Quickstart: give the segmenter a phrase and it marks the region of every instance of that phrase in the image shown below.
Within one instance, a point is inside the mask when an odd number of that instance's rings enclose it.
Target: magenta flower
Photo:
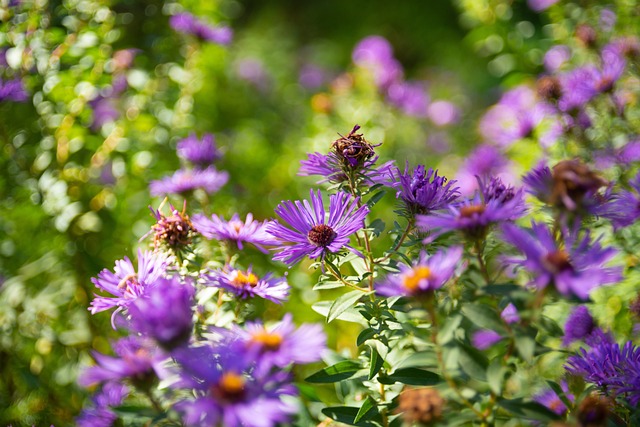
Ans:
[[[0,79],[0,102],[7,100],[17,102],[25,102],[29,99],[29,95],[26,90],[23,81],[18,78],[3,81],[4,80]]]
[[[155,180],[150,183],[150,191],[153,196],[160,196],[168,194],[183,194],[197,189],[201,189],[210,194],[217,192],[223,186],[227,183],[229,176],[227,172],[217,170],[212,166],[205,169],[195,169],[189,170],[181,169],[177,171],[171,176],[166,177],[159,180]]]
[[[375,83],[378,88],[386,88],[394,82],[402,79],[403,71],[401,64],[394,58],[392,46],[386,39],[380,36],[369,36],[359,42],[354,49],[352,53],[352,58],[355,64],[366,69],[373,75]]]
[[[565,236],[565,246],[561,246],[555,239],[550,229],[545,225],[532,222],[532,230],[523,230],[512,224],[506,224],[502,226],[503,238],[518,249],[525,255],[524,259],[519,258],[509,259],[507,261],[523,267],[533,276],[531,285],[541,289],[553,284],[560,294],[568,297],[574,296],[581,300],[588,300],[590,292],[597,287],[617,282],[622,278],[622,269],[618,267],[604,268],[604,264],[616,255],[617,251],[612,248],[603,248],[598,240],[592,242],[587,231],[582,239],[578,239],[576,235],[569,233]]]
[[[511,324],[519,322],[521,319],[519,313],[517,309],[513,304],[514,303],[509,303],[504,309],[501,313],[501,317],[507,324]]]
[[[225,26],[219,27],[215,27],[208,24],[189,13],[183,12],[172,16],[169,21],[170,26],[176,31],[185,34],[192,35],[201,39],[202,40],[223,45],[227,45],[232,41],[233,33],[230,28]]]
[[[293,323],[291,314],[287,313],[281,322],[273,327],[267,328],[260,322],[248,323],[244,329],[235,326],[232,332],[245,353],[254,354],[253,358],[263,364],[280,368],[286,367],[292,364],[303,364],[315,362],[321,360],[322,353],[326,350],[326,335],[319,324],[303,324],[297,329]]]
[[[224,241],[234,242],[241,251],[243,248],[243,243],[249,243],[254,245],[262,252],[267,253],[266,249],[261,245],[270,245],[274,244],[274,238],[266,231],[267,221],[260,222],[253,219],[252,213],[248,213],[244,221],[241,220],[238,214],[234,214],[229,221],[225,221],[223,217],[219,217],[213,213],[210,219],[201,214],[194,216],[193,223],[196,228],[202,235],[208,239],[214,239]]]
[[[182,420],[187,426],[214,427],[222,425],[226,427],[272,427],[288,422],[297,409],[292,403],[283,401],[282,397],[296,395],[296,390],[291,384],[291,377],[284,371],[259,368],[248,353],[238,352],[233,346],[217,345],[192,348],[175,357],[181,367],[180,380],[173,387],[194,390],[188,394],[195,396],[176,403],[175,409],[182,414]]]
[[[115,330],[114,320],[116,313],[126,308],[135,300],[146,293],[165,273],[172,259],[166,254],[138,250],[138,266],[137,273],[128,257],[115,262],[114,272],[105,269],[100,272],[97,278],[92,278],[92,282],[99,288],[109,293],[115,297],[104,297],[96,295],[89,308],[92,314],[110,309],[114,307],[118,307],[112,316],[112,324]]]
[[[271,301],[280,304],[288,298],[290,287],[287,282],[286,278],[272,277],[272,273],[268,273],[261,277],[252,272],[251,268],[245,271],[236,269],[226,270],[212,270],[204,275],[205,283],[209,286],[218,287],[228,291],[242,299],[253,298],[257,296]]]
[[[193,164],[198,167],[209,167],[213,162],[221,157],[221,153],[217,150],[215,142],[215,136],[206,132],[199,140],[195,133],[192,134],[178,142],[177,147],[177,152],[179,157]]]
[[[316,194],[310,190],[311,204],[306,200],[293,202],[289,201],[284,201],[276,207],[275,211],[285,222],[289,227],[276,222],[268,223],[267,232],[274,236],[281,246],[273,259],[291,265],[297,262],[307,255],[311,258],[322,258],[328,253],[335,253],[345,248],[357,254],[360,254],[348,244],[350,236],[363,228],[365,218],[370,209],[365,205],[358,207],[358,200],[343,192],[330,196],[328,220],[320,191]]]
[[[376,292],[381,295],[389,297],[394,296],[417,296],[428,292],[432,292],[442,287],[447,281],[451,279],[460,263],[463,251],[462,247],[456,246],[445,250],[439,251],[429,257],[425,252],[421,253],[419,259],[411,266],[404,264],[399,264],[400,273],[388,276],[376,288]]]
[[[500,334],[492,330],[478,330],[473,333],[471,339],[473,346],[479,350],[485,350],[489,348],[503,339],[503,338]]]

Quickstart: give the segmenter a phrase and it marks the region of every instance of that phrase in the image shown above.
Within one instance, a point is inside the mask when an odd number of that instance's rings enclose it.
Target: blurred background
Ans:
[[[454,179],[469,153],[486,139],[477,125],[484,113],[509,88],[534,81],[544,70],[544,53],[559,40],[570,44],[576,22],[599,20],[604,11],[615,10],[620,28],[634,26],[634,1],[561,3],[537,0],[407,0],[395,3],[376,0],[305,2],[289,0],[197,1],[163,2],[144,0],[1,0],[0,15],[0,271],[0,425],[72,425],[87,395],[76,383],[79,367],[90,363],[90,350],[109,351],[109,341],[118,336],[105,312],[92,317],[87,310],[95,289],[90,279],[122,257],[134,257],[138,247],[148,247],[149,240],[140,241],[154,221],[147,207],[158,207],[162,199],[150,195],[148,184],[180,168],[175,143],[190,134],[212,133],[224,155],[216,167],[231,174],[228,184],[214,195],[189,197],[188,212],[218,213],[228,219],[234,212],[267,220],[280,200],[306,197],[319,177],[297,177],[300,161],[313,152],[326,153],[332,141],[359,124],[368,141],[378,146],[379,163],[394,159],[399,166],[425,164]],[[259,308],[267,318],[280,318],[285,310],[294,312],[297,322],[321,320],[309,307],[320,297],[310,289],[313,274],[305,263],[288,271],[294,294],[284,308],[268,306]],[[213,40],[170,25],[170,17],[188,12],[212,28],[231,27],[233,38]],[[248,250],[244,264],[283,274],[285,269],[257,251]],[[524,164],[533,162],[541,151],[536,140],[514,155]],[[377,209],[391,225],[394,197],[387,197]],[[339,350],[352,344],[332,330],[332,346]],[[517,166],[505,163],[502,169],[517,177]],[[183,197],[176,195],[169,200],[182,207]]]

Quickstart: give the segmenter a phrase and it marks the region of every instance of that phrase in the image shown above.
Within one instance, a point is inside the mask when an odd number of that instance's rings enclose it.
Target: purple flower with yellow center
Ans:
[[[289,374],[281,370],[262,369],[248,353],[238,352],[236,347],[222,344],[214,347],[208,346],[192,348],[175,357],[181,368],[180,379],[172,387],[190,389],[195,397],[187,400],[182,400],[175,405],[175,409],[182,414],[182,420],[187,426],[208,427],[224,426],[229,427],[270,427],[290,422],[290,419],[297,409],[296,405],[283,401],[283,397],[297,394]]]
[[[273,327],[268,328],[260,322],[248,323],[244,329],[235,326],[232,331],[237,343],[242,347],[239,351],[254,355],[255,360],[259,360],[261,364],[283,368],[293,364],[304,364],[319,361],[323,352],[326,351],[326,335],[319,324],[303,324],[297,329],[293,323],[291,314],[287,313],[281,322]]]
[[[533,396],[533,401],[537,402],[546,407],[558,415],[562,416],[566,413],[568,409],[563,401],[554,390],[548,389],[540,393]],[[569,393],[568,385],[565,380],[560,380],[560,386],[563,391],[566,398],[573,403],[575,397]]]
[[[221,27],[215,27],[208,24],[197,18],[193,15],[189,13],[183,12],[172,16],[169,21],[170,26],[176,31],[185,34],[192,35],[201,39],[202,40],[223,45],[229,44],[232,39],[233,33],[230,28],[225,26]]]
[[[217,150],[215,142],[215,136],[206,132],[200,140],[194,133],[179,141],[177,145],[177,152],[179,157],[193,164],[198,167],[205,167],[209,166],[215,161],[221,157],[221,153]]]
[[[130,259],[126,257],[122,260],[116,261],[113,273],[106,268],[100,272],[97,278],[92,278],[92,282],[99,288],[113,295],[115,297],[104,297],[96,295],[89,308],[92,314],[110,309],[114,307],[118,307],[112,316],[112,324],[115,330],[114,320],[117,313],[126,308],[135,300],[146,293],[165,273],[172,259],[167,254],[147,251],[138,250],[138,268],[136,272]]]
[[[463,251],[462,247],[457,246],[436,252],[429,257],[424,251],[420,255],[419,259],[411,266],[404,264],[399,264],[400,273],[388,276],[383,282],[376,286],[376,292],[381,295],[389,297],[396,296],[416,296],[429,293],[441,288],[447,281],[451,279],[460,263]]]
[[[82,386],[87,387],[106,382],[120,382],[127,379],[137,386],[147,385],[157,378],[158,374],[163,375],[162,363],[166,358],[151,341],[140,337],[130,336],[119,340],[114,345],[115,357],[94,352],[93,355],[98,365],[87,368],[80,376],[77,382]]]
[[[473,346],[479,350],[485,350],[489,348],[503,339],[503,338],[500,334],[492,330],[478,330],[473,333],[471,340]]]
[[[177,276],[170,279],[164,278],[158,279],[155,285],[144,295],[129,305],[128,310],[130,317],[130,329],[144,336],[151,338],[166,350],[171,350],[188,342],[193,328],[193,298],[195,290],[190,282],[182,283]]]
[[[153,180],[150,184],[150,191],[153,196],[160,196],[168,194],[184,194],[199,189],[203,189],[206,193],[211,194],[216,192],[227,183],[229,176],[227,172],[217,170],[212,166],[205,169],[181,169],[177,171],[171,176],[165,177],[160,180]]]
[[[442,176],[438,176],[438,172],[430,168],[426,171],[425,166],[421,165],[418,166],[410,173],[407,165],[403,174],[398,168],[394,168],[393,173],[393,181],[392,186],[398,189],[396,196],[403,201],[408,214],[412,216],[416,214],[427,214],[432,211],[446,208],[458,198],[459,194],[458,188],[455,185],[456,181],[448,181],[446,177]]]
[[[432,241],[439,236],[445,233],[457,230],[462,231],[465,236],[471,239],[480,239],[485,236],[490,226],[496,223],[514,220],[524,215],[527,209],[524,201],[523,190],[504,185],[500,179],[493,178],[487,182],[479,181],[481,189],[473,198],[448,206],[446,211],[433,212],[428,215],[416,215],[416,223],[419,228],[431,234],[426,241]]]
[[[290,287],[287,282],[286,278],[272,277],[272,273],[268,273],[261,277],[252,272],[251,268],[245,271],[237,269],[225,270],[213,270],[204,275],[206,285],[224,289],[242,299],[253,298],[257,296],[271,301],[280,304],[288,298]]]
[[[336,253],[345,247],[356,254],[360,254],[348,244],[350,236],[363,228],[365,219],[370,209],[365,205],[358,207],[359,200],[343,192],[331,195],[328,220],[319,189],[315,194],[312,189],[310,193],[311,201],[284,201],[277,206],[275,211],[290,227],[283,225],[278,222],[272,222],[267,225],[267,232],[274,236],[282,246],[273,258],[289,265],[294,264],[306,256],[310,258],[323,258],[328,253]]]
[[[546,225],[532,222],[532,230],[525,230],[511,224],[502,225],[503,238],[524,254],[525,258],[510,259],[506,261],[524,267],[533,277],[531,284],[537,288],[541,289],[553,283],[559,293],[567,297],[575,297],[581,300],[588,300],[592,290],[598,287],[620,281],[622,277],[622,269],[618,267],[603,267],[607,262],[618,253],[614,248],[602,248],[599,239],[592,242],[587,231],[581,240],[573,233],[567,233],[564,237],[565,245],[558,244],[555,239],[552,232]]]
[[[272,236],[266,232],[266,228],[268,221],[261,222],[253,219],[253,215],[249,213],[243,222],[237,213],[228,221],[214,214],[209,218],[201,214],[194,216],[193,221],[196,228],[202,235],[208,239],[214,239],[224,241],[234,242],[241,251],[244,248],[243,243],[251,243],[263,252],[267,254],[267,250],[261,245],[270,245],[274,244],[274,240]]]

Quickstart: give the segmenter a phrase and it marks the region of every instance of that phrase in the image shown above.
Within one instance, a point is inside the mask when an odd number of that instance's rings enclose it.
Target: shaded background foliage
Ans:
[[[1,44],[9,65],[3,68],[3,78],[22,77],[33,100],[26,103],[0,102],[0,256],[0,376],[0,423],[15,425],[70,425],[87,395],[75,383],[80,364],[87,363],[90,349],[106,352],[117,333],[110,328],[108,316],[90,316],[87,310],[94,288],[89,279],[124,255],[131,256],[152,222],[147,206],[161,203],[149,196],[148,183],[178,168],[175,144],[190,133],[213,132],[226,154],[218,167],[231,173],[229,184],[209,200],[193,200],[193,207],[224,215],[252,212],[256,218],[271,218],[275,204],[305,194],[313,179],[296,177],[299,162],[307,152],[325,151],[338,132],[345,134],[358,122],[371,142],[384,143],[378,150],[382,160],[395,159],[437,167],[451,177],[480,138],[475,127],[483,109],[495,101],[503,89],[535,78],[542,70],[542,55],[550,45],[569,36],[576,22],[599,14],[604,4],[584,2],[550,9],[548,14],[534,13],[526,3],[494,0],[438,2],[414,0],[393,4],[381,1],[249,1],[181,2],[76,0],[3,3]],[[455,126],[439,126],[426,119],[413,117],[390,105],[378,91],[367,71],[352,64],[352,48],[364,37],[376,34],[389,39],[408,79],[426,81],[431,98],[452,101],[462,116]],[[228,47],[210,44],[177,34],[168,25],[169,16],[184,9],[212,23],[226,23],[234,27],[234,40]],[[286,307],[299,320],[319,319],[308,307],[317,298],[304,265],[289,272],[290,283],[297,290]],[[614,5],[622,27],[634,26],[634,1],[619,1]],[[300,84],[300,71],[310,64],[319,68],[324,76],[315,88]],[[338,349],[354,346],[342,333],[349,325],[330,331]],[[255,251],[251,261],[261,269],[283,269]],[[116,120],[96,125],[100,99]],[[113,62],[115,52],[133,48],[131,64]],[[377,210],[392,212],[393,200],[387,199]],[[534,153],[518,153],[519,157],[533,161]],[[125,89],[115,89],[119,79],[126,81]],[[268,309],[267,316],[278,317],[278,309]]]

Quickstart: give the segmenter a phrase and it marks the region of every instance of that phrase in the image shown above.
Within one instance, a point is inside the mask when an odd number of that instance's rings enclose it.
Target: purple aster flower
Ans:
[[[456,177],[460,189],[463,194],[473,194],[478,188],[478,177],[485,179],[496,176],[508,182],[514,179],[509,172],[510,166],[510,162],[497,147],[485,143],[477,146],[471,153],[466,156],[466,160],[458,172]]]
[[[485,350],[489,348],[503,339],[501,335],[496,332],[492,330],[479,330],[474,332],[472,336],[471,341],[474,347],[480,350]]]
[[[229,176],[227,172],[217,170],[212,166],[205,169],[193,169],[189,170],[181,169],[177,171],[171,176],[165,177],[160,180],[155,180],[150,183],[150,191],[153,196],[160,196],[168,194],[180,194],[189,192],[197,189],[201,189],[210,194],[217,192],[223,186],[227,183]]]
[[[427,109],[427,115],[434,124],[438,126],[447,126],[458,122],[460,115],[459,109],[451,102],[443,100],[438,100],[430,103]]]
[[[112,427],[118,419],[117,414],[109,408],[101,407],[91,407],[83,409],[79,416],[76,419],[76,426],[81,427]]]
[[[606,199],[606,202],[592,209],[593,213],[608,219],[612,222],[614,229],[617,229],[628,226],[636,222],[640,216],[640,173],[628,183],[634,191],[623,190]]]
[[[175,407],[182,415],[182,420],[187,426],[212,427],[223,425],[229,427],[270,427],[289,422],[291,417],[297,410],[296,406],[282,400],[282,397],[296,394],[295,388],[291,384],[291,377],[283,370],[274,371],[257,366],[248,353],[236,352],[237,348],[221,345],[215,347],[207,346],[189,349],[176,357],[182,369],[179,380],[173,387],[193,389],[194,398],[178,402]]]
[[[391,84],[387,90],[387,97],[390,103],[398,108],[409,116],[416,117],[426,117],[430,99],[422,82],[415,82],[399,81]]]
[[[468,238],[477,239],[484,237],[490,226],[496,223],[507,221],[512,221],[524,215],[527,210],[522,189],[515,190],[512,186],[505,186],[499,178],[493,178],[489,181],[480,182],[481,191],[477,192],[473,198],[448,206],[447,211],[439,212],[433,212],[428,215],[418,215],[416,223],[418,227],[427,232],[433,233],[426,241],[432,241],[442,234],[456,230],[462,231]]]
[[[108,382],[120,382],[128,378],[134,385],[139,386],[147,385],[159,375],[163,375],[162,362],[166,359],[166,355],[162,354],[152,342],[142,338],[131,336],[119,340],[114,345],[115,357],[107,356],[96,352],[92,353],[98,365],[87,368],[80,376],[78,382],[81,386],[88,387],[96,384]]]
[[[18,78],[4,81],[0,80],[0,102],[7,100],[17,102],[25,102],[29,99],[29,95],[25,89],[24,84],[22,80]]]
[[[272,277],[272,273],[268,273],[261,277],[257,276],[250,268],[246,271],[236,269],[226,270],[213,270],[204,276],[206,285],[222,288],[234,294],[238,297],[243,299],[256,297],[256,296],[267,299],[273,302],[280,304],[288,298],[290,288],[285,278]]]
[[[326,182],[337,183],[347,181],[348,177],[343,168],[343,163],[335,153],[331,152],[326,155],[317,152],[315,153],[308,153],[308,160],[302,160],[300,169],[298,173],[299,176],[307,176],[318,175],[323,177],[317,184]],[[385,185],[392,175],[394,161],[387,162],[377,168],[373,167],[378,157],[365,161],[360,172],[367,182],[374,184],[381,183]]]
[[[210,166],[213,162],[222,156],[216,147],[214,135],[206,133],[199,140],[194,132],[186,138],[179,141],[177,145],[177,152],[179,157],[193,164],[198,167],[205,167]]]
[[[563,340],[563,345],[567,346],[575,341],[582,340],[589,336],[596,327],[595,322],[588,309],[586,306],[581,305],[575,308],[568,317],[565,326],[565,334]]]
[[[546,407],[558,415],[562,416],[566,413],[568,409],[564,403],[560,398],[555,391],[551,389],[548,389],[543,392],[533,396],[533,401],[537,402]],[[572,402],[574,401],[574,396],[569,393],[567,382],[564,380],[560,380],[560,386],[564,393],[567,399]]]
[[[552,6],[554,4],[558,2],[558,0],[527,0],[527,4],[532,10],[537,12],[541,12]]]
[[[329,79],[329,72],[323,68],[314,64],[308,63],[303,65],[301,69],[300,69],[298,81],[302,87],[309,89],[317,89],[324,85]]]
[[[131,330],[151,338],[166,350],[171,350],[188,342],[193,328],[193,298],[195,290],[189,282],[183,284],[177,276],[170,279],[164,278],[158,279],[155,285],[145,294],[128,306],[128,310],[131,320]]]
[[[244,221],[241,220],[238,214],[234,214],[229,221],[225,221],[223,217],[219,217],[214,214],[209,218],[201,214],[194,216],[193,221],[196,228],[202,235],[208,239],[214,239],[224,241],[234,242],[241,251],[243,248],[243,243],[249,243],[254,245],[262,252],[267,253],[267,250],[261,245],[270,245],[274,244],[274,240],[272,236],[266,232],[267,221],[260,222],[253,219],[253,215],[249,213]]]
[[[250,83],[258,89],[263,92],[267,90],[271,83],[271,78],[262,60],[255,57],[249,57],[238,60],[235,64],[236,75],[241,79]]]
[[[622,276],[620,267],[607,268],[602,266],[618,252],[612,248],[603,248],[600,244],[600,239],[592,242],[588,231],[581,240],[573,233],[568,233],[564,237],[565,243],[564,247],[557,243],[550,229],[545,225],[532,222],[532,230],[526,231],[511,224],[503,224],[502,229],[504,239],[519,250],[525,255],[525,259],[511,259],[507,261],[524,267],[534,278],[531,284],[538,288],[544,288],[552,283],[561,295],[568,296],[574,296],[581,300],[588,300],[590,292],[595,288],[621,280]]]
[[[604,392],[613,391],[622,387],[628,386],[626,375],[630,371],[629,367],[637,365],[640,361],[640,348],[637,347],[629,340],[622,348],[616,343],[607,340],[603,340],[588,350],[581,348],[579,353],[568,358],[565,368],[570,374],[581,376],[588,382],[594,384]]]
[[[615,25],[617,20],[617,16],[615,12],[607,8],[601,9],[599,23],[602,30],[608,32],[612,30]]]
[[[232,332],[243,349],[239,350],[255,355],[252,357],[269,366],[284,368],[293,363],[298,364],[304,364],[319,361],[323,352],[326,351],[326,336],[320,324],[302,324],[297,330],[293,323],[291,314],[287,313],[281,322],[274,327],[267,328],[260,322],[247,323],[244,329],[235,326]]]
[[[448,181],[446,177],[442,176],[438,176],[438,172],[430,168],[426,171],[425,166],[421,165],[417,166],[412,172],[409,172],[408,163],[403,174],[396,166],[393,170],[393,181],[392,186],[398,189],[396,196],[402,200],[409,215],[422,214],[427,214],[434,210],[445,209],[457,199],[459,195],[458,189],[455,185],[456,181]]]
[[[544,66],[548,72],[555,72],[571,59],[572,55],[571,51],[569,47],[565,45],[557,45],[552,47],[545,53],[544,60]]]
[[[404,264],[399,264],[400,273],[388,276],[376,288],[376,292],[381,295],[389,297],[394,296],[416,296],[434,291],[442,287],[454,275],[456,268],[460,265],[463,249],[457,245],[446,250],[439,251],[429,257],[425,252],[421,252],[419,259],[411,266]]]
[[[392,83],[401,79],[403,74],[402,65],[393,57],[393,50],[390,43],[384,38],[380,36],[369,36],[358,43],[352,53],[352,57],[355,64],[366,69],[373,75],[376,86],[381,89],[389,87]]]
[[[186,200],[184,201],[182,212],[178,211],[170,202],[170,208],[171,214],[167,217],[161,212],[167,199],[164,199],[157,211],[150,206],[149,207],[157,222],[152,226],[150,231],[140,238],[140,242],[149,235],[153,234],[154,246],[157,251],[164,246],[172,250],[181,250],[191,244],[193,235],[196,231],[189,217],[186,213]]]
[[[202,40],[224,45],[231,43],[233,32],[229,27],[214,27],[200,20],[191,14],[184,12],[172,16],[169,21],[170,26],[176,31],[185,34],[192,35],[201,39]]]
[[[119,307],[112,315],[112,324],[115,330],[114,320],[116,313],[128,307],[131,302],[143,295],[164,275],[172,259],[166,253],[153,253],[149,251],[138,250],[138,266],[137,273],[128,257],[115,262],[114,272],[105,269],[100,272],[97,278],[92,278],[92,282],[99,288],[113,295],[115,297],[104,297],[96,295],[89,309],[92,314],[110,309],[114,307]]]
[[[121,405],[123,401],[129,393],[129,388],[125,385],[113,382],[106,382],[103,386],[101,390],[92,398],[92,405],[84,409],[76,420],[76,425],[83,427],[111,427],[118,417],[110,408]]]
[[[274,236],[282,246],[273,259],[282,261],[290,266],[308,255],[311,258],[323,258],[328,252],[335,253],[345,247],[356,254],[360,254],[348,244],[350,236],[363,228],[365,219],[370,209],[365,205],[358,207],[359,201],[346,193],[342,192],[330,196],[330,203],[328,219],[325,218],[326,214],[320,191],[316,194],[310,190],[311,204],[306,200],[293,202],[289,201],[283,201],[276,207],[275,211],[291,228],[276,222],[272,222],[267,225],[267,232]]]
[[[501,317],[507,324],[511,324],[519,322],[521,319],[518,311],[514,304],[510,303],[504,308],[504,309],[501,313]]]

